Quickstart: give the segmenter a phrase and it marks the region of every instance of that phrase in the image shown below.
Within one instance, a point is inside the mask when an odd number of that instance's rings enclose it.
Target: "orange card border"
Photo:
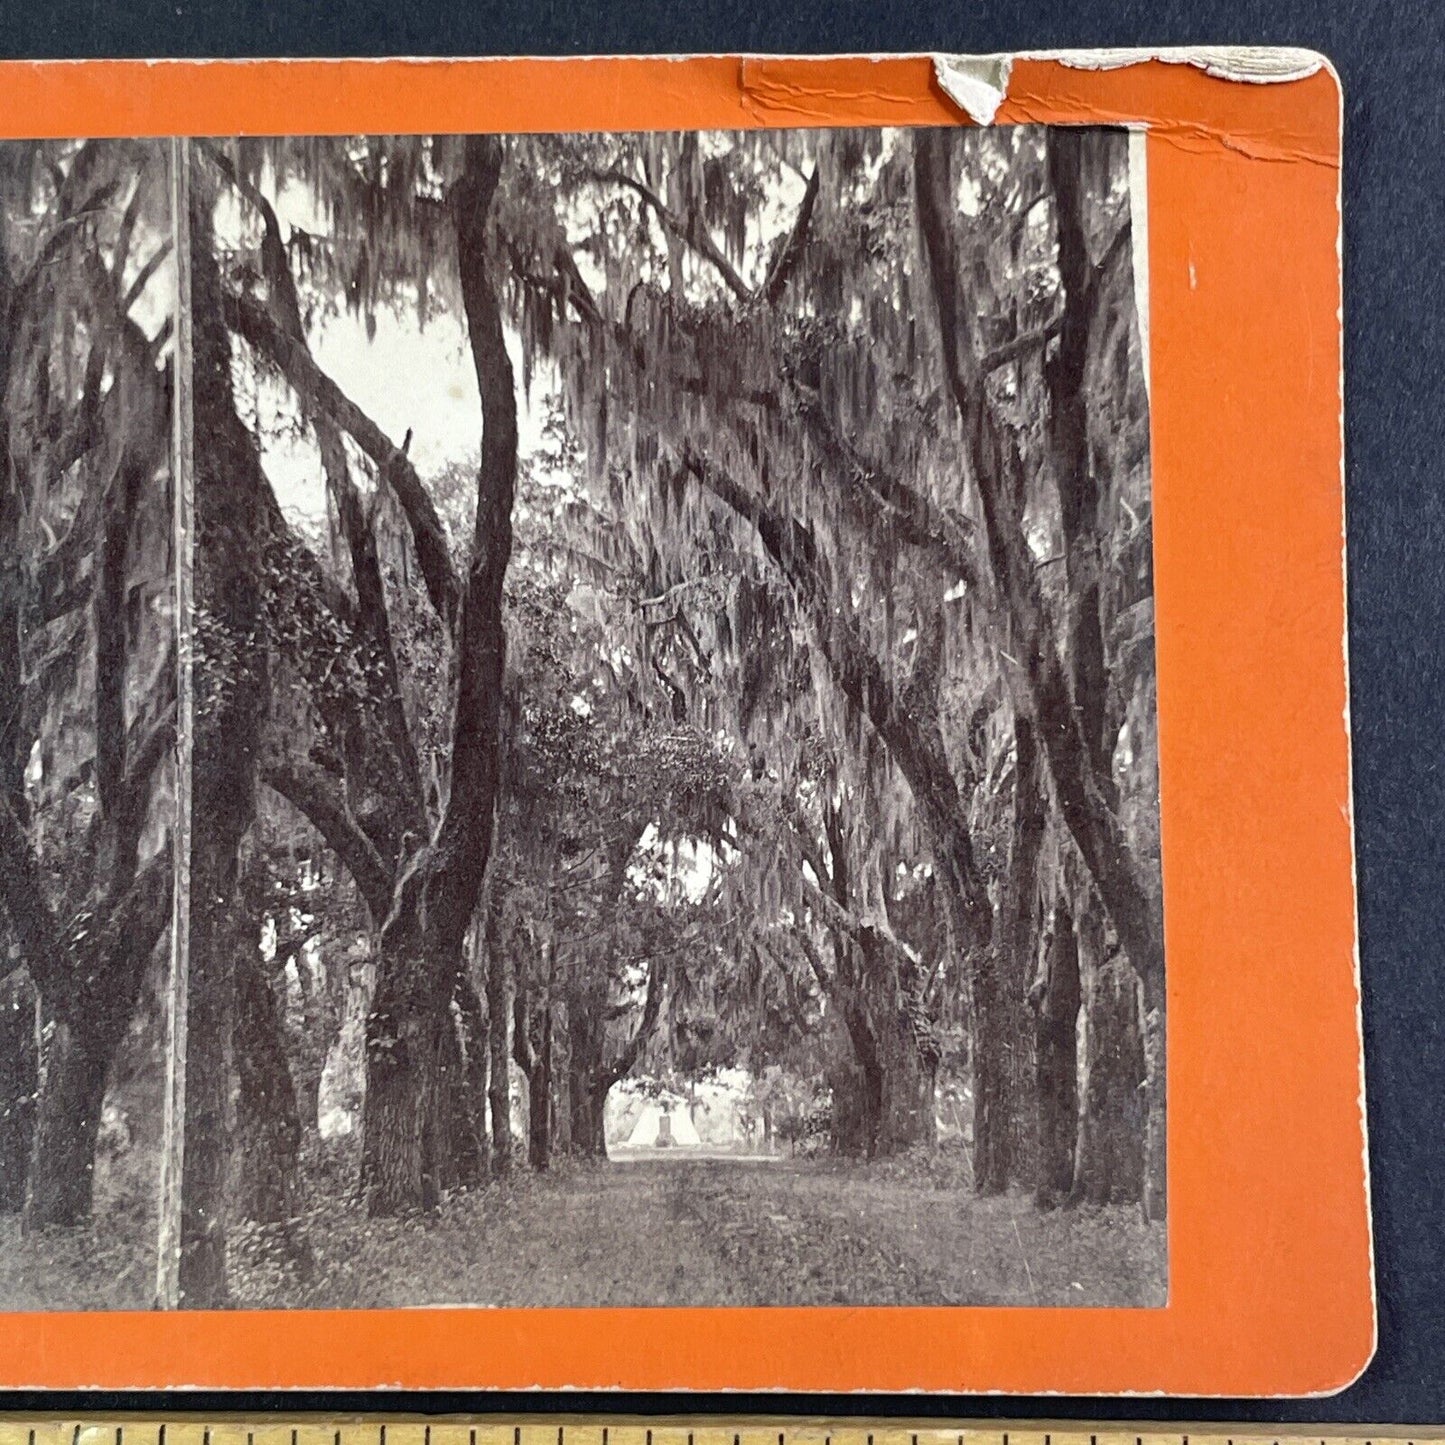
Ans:
[[[1146,126],[1158,666],[1169,1038],[1170,1302],[1160,1310],[905,1308],[537,1310],[0,1315],[0,1385],[45,1387],[550,1388],[1258,1395],[1328,1393],[1356,1378],[1374,1351],[1375,1323],[1364,1134],[1345,644],[1339,235],[1340,87],[1328,65],[1289,83],[1241,84],[1157,60],[1110,69],[1021,57],[996,122],[1123,123]],[[968,123],[936,85],[927,56],[864,59],[691,58],[455,61],[15,62],[0,64],[0,136],[130,135],[667,129]]]

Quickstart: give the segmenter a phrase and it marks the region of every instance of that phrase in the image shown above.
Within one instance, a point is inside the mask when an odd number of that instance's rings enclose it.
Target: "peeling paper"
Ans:
[[[1014,57],[1002,54],[985,56],[934,56],[933,62],[936,81],[945,94],[966,113],[975,124],[982,126],[991,125],[1000,106],[1006,98]]]
[[[1080,69],[1114,69],[1151,61],[1191,65],[1209,75],[1224,80],[1262,84],[1296,81],[1310,77],[1328,63],[1318,52],[1295,47],[1203,46],[1155,49],[1120,49],[1063,51],[1031,54],[1029,58],[1055,60],[1064,65]]]
[[[1012,101],[1009,123],[1032,123],[1037,121],[1028,95],[1009,96],[1009,88],[1016,62],[1046,61],[1077,70],[1118,70],[1151,62],[1190,66],[1214,79],[1256,85],[1298,82],[1324,70],[1338,78],[1325,55],[1303,48],[1228,46],[1019,52],[1013,55],[972,56],[935,54],[931,58],[936,86],[976,125],[992,126],[1005,102]],[[1141,128],[1191,150],[1202,151],[1222,146],[1260,160],[1302,161],[1338,167],[1338,155],[1317,152],[1304,137],[1286,134],[1254,135],[1220,130],[1181,118],[1155,118],[1151,120],[1115,121],[1129,129]]]
[[[1077,70],[1113,70],[1154,61],[1191,66],[1214,78],[1253,84],[1285,83],[1305,79],[1329,64],[1318,52],[1292,47],[1225,46],[1221,47],[1141,48],[1022,52],[1018,56],[1002,54],[975,56],[937,54],[932,57],[936,83],[977,125],[991,125],[1006,98],[1015,58],[1052,61]]]

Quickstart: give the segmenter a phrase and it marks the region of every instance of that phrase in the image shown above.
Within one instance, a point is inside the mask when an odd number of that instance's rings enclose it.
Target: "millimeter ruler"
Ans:
[[[654,1418],[563,1415],[448,1417],[444,1419],[264,1415],[179,1416],[172,1418],[116,1416],[0,1416],[0,1445],[1293,1445],[1413,1445],[1445,1439],[1445,1426],[1321,1427],[1299,1426],[1155,1425],[1069,1421],[1056,1424],[994,1421],[970,1423],[805,1419],[709,1416]]]

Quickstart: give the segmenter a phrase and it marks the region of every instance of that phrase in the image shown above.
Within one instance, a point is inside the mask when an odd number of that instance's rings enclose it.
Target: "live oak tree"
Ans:
[[[363,658],[369,699],[379,702],[380,730],[357,718],[357,696],[333,698],[332,740],[354,756],[328,772],[323,759],[278,756],[262,766],[263,778],[305,813],[352,870],[377,930],[377,984],[368,1026],[368,1070],[365,1115],[365,1181],[373,1211],[388,1213],[434,1201],[450,1133],[442,1125],[439,1068],[451,1023],[450,1002],[464,979],[463,946],[486,872],[500,775],[500,708],[505,649],[501,610],[517,469],[516,396],[491,266],[488,219],[504,161],[501,141],[475,136],[457,144],[454,169],[435,205],[444,218],[482,404],[482,439],[471,545],[460,559],[453,556],[435,507],[406,458],[314,365],[304,335],[294,281],[274,213],[251,180],[227,158],[212,150],[211,163],[260,217],[260,288],[236,276],[220,307],[236,334],[293,386],[315,428],[348,551],[355,594],[328,598],[330,615],[342,625],[343,647]],[[430,602],[450,649],[451,724],[440,786],[428,794],[399,693],[381,563],[341,439],[343,430],[361,448],[405,512]],[[338,205],[366,189],[370,176],[363,165],[312,177]],[[392,778],[370,835],[355,816],[369,769]],[[402,211],[418,197],[399,185],[391,193]]]
[[[1086,161],[1093,159],[1106,179],[1119,174],[1123,138],[1110,134],[1093,153],[1079,132],[1047,131],[1046,169],[1054,222],[1058,300],[1042,326],[1023,330],[1003,369],[1042,375],[1044,446],[1032,457],[1011,411],[1006,384],[999,388],[975,321],[981,299],[963,262],[954,156],[933,133],[919,132],[914,148],[920,230],[929,268],[944,375],[960,419],[999,597],[1024,656],[1013,682],[1037,721],[1058,810],[1140,984],[1143,1011],[1154,1020],[1150,1063],[1146,1212],[1158,1218],[1164,1211],[1163,950],[1157,859],[1136,854],[1121,823],[1115,760],[1139,686],[1150,686],[1152,626],[1141,648],[1137,624],[1108,615],[1119,602],[1102,587],[1104,551],[1115,548],[1116,573],[1137,606],[1140,573],[1147,575],[1148,530],[1129,503],[1130,458],[1090,434],[1089,405],[1105,388],[1086,386],[1091,360],[1113,367],[1126,410],[1113,436],[1139,448],[1141,363],[1127,303],[1128,217],[1116,218],[1111,235],[1091,239],[1083,211]],[[1029,505],[1046,477],[1053,482],[1065,572],[1064,606],[1050,608],[1029,533]],[[1105,647],[1104,626],[1125,621],[1112,650]]]
[[[224,267],[223,313],[248,367],[283,383],[319,455],[328,495],[327,535],[276,550],[267,615],[273,673],[307,698],[299,715],[276,706],[257,776],[316,829],[365,900],[379,957],[367,1082],[365,1180],[374,1209],[408,1208],[511,1158],[509,1066],[528,1079],[530,1159],[542,1168],[555,1145],[601,1154],[606,1090],[642,1060],[739,1056],[727,1037],[770,996],[800,1036],[828,1035],[837,1146],[878,1154],[932,1137],[934,1081],[958,1024],[972,1089],[975,1183],[984,1190],[1036,1183],[1050,1200],[1073,1193],[1078,1142],[1071,1022],[1084,1010],[1088,1078],[1120,1081],[1120,1045],[1147,1038],[1158,1098],[1157,840],[1148,822],[1153,771],[1147,424],[1129,278],[1122,140],[947,134],[917,138],[885,134],[522,138],[500,143],[427,138],[248,144],[206,153],[247,227]],[[463,316],[482,398],[476,479],[421,477],[410,457],[316,364],[310,337],[331,306]],[[733,929],[768,943],[690,951],[685,909],[663,918],[644,878],[665,850],[702,858]],[[557,456],[517,460],[517,397],[539,391],[566,407]],[[324,227],[283,231],[269,197],[286,183],[306,190]],[[1136,1014],[1107,1005],[1142,978]]]
[[[174,724],[174,650],[170,587],[169,468],[172,324],[158,278],[169,257],[169,222],[163,153],[153,145],[94,141],[0,146],[0,697],[0,891],[7,941],[7,1097],[0,1101],[5,1162],[0,1207],[23,1207],[28,1227],[76,1224],[91,1212],[96,1141],[108,1072],[139,995],[142,977],[170,916],[171,870],[167,799]],[[40,1043],[17,1024],[33,1007],[21,978],[39,995]]]
[[[973,1045],[976,1181],[993,1189],[1034,1170],[1035,1089],[1024,1006],[1045,898],[1059,881],[1036,873],[1048,813],[1056,808],[1144,986],[1146,1015],[1158,1019],[1159,937],[1149,855],[1133,858],[1111,804],[1116,756],[1153,655],[1137,610],[1106,650],[1101,615],[1121,602],[1098,584],[1105,547],[1134,594],[1149,533],[1137,482],[1143,375],[1128,308],[1128,234],[1120,137],[1092,145],[1092,174],[1081,175],[1081,144],[1024,133],[995,142],[940,131],[910,142],[872,137],[660,137],[540,144],[511,232],[524,338],[556,359],[593,460],[622,473],[659,552],[673,555],[672,587],[712,525],[704,493],[750,530],[785,581],[843,707],[868,721],[891,755],[929,838],[956,949],[964,956]],[[1006,878],[986,879],[975,837],[990,810],[973,741],[979,703],[993,697],[1010,756],[1015,836]],[[941,671],[915,639],[931,637],[943,596],[958,596],[962,624],[948,627]],[[1087,446],[1113,396],[1131,459]],[[1062,537],[1063,587],[1048,589],[1038,544]],[[1081,239],[1084,185],[1092,187],[1096,236]],[[973,299],[969,353],[959,343],[963,296]],[[778,216],[775,198],[793,173],[793,211]],[[571,208],[543,205],[542,194],[564,193]],[[1127,754],[1148,751],[1132,727]],[[967,249],[951,234],[969,225]]]
[[[638,1074],[684,1086],[719,1068],[745,1068],[766,1127],[870,1158],[934,1144],[939,1085],[963,1081],[976,1187],[1031,1189],[1038,1203],[1164,1201],[1164,1018],[1146,363],[1136,306],[1124,135],[1023,130],[198,142],[191,150],[196,523],[195,740],[181,1288],[188,1305],[227,1301],[227,1222],[243,1217],[287,1230],[308,1203],[303,1163],[319,1121],[323,1068],[365,1028],[358,1185],[375,1214],[411,1211],[514,1166],[605,1156],[608,1091]],[[168,205],[163,151],[129,142],[0,146],[0,761],[0,1204],[34,1228],[81,1222],[93,1206],[97,1132],[127,1026],[149,1020],[171,901],[171,753],[175,730]],[[323,341],[337,317],[456,334],[477,384],[472,438],[439,470],[400,424],[392,436],[325,370]],[[303,516],[274,469],[295,445],[313,460],[325,501]],[[513,1136],[513,1076],[525,1080],[525,1148]]]
[[[563,360],[582,432],[606,455],[610,445],[629,450],[635,507],[652,522],[659,548],[676,552],[710,529],[709,508],[720,503],[751,531],[783,578],[833,682],[833,705],[868,721],[887,746],[932,837],[935,864],[944,875],[957,945],[976,964],[972,981],[979,1041],[995,1038],[996,973],[981,964],[992,912],[974,854],[964,795],[949,759],[922,658],[915,693],[905,703],[900,634],[939,602],[930,577],[915,590],[898,550],[865,531],[869,509],[904,496],[904,484],[865,466],[844,430],[868,415],[885,417],[905,458],[916,457],[930,430],[912,396],[894,401],[897,362],[886,345],[894,311],[882,303],[889,284],[905,286],[908,268],[889,225],[903,173],[895,161],[874,204],[859,197],[867,156],[822,142],[807,174],[784,149],[742,143],[704,153],[705,140],[687,137],[598,144],[597,153],[560,157],[557,181],[617,196],[600,215],[621,217],[603,230],[602,286],[588,286],[565,235],[538,238],[519,268],[553,312],[533,329]],[[784,166],[797,168],[801,189],[792,220],[746,254],[749,213]],[[978,1051],[979,1142],[985,1152],[1004,1129],[1009,1106],[992,1098],[1001,1078]],[[938,535],[963,565],[946,586],[977,574],[955,524],[944,516]],[[916,526],[928,503],[908,492],[905,526]],[[848,275],[864,264],[888,277],[882,287]],[[725,227],[726,250],[712,240],[709,225]]]

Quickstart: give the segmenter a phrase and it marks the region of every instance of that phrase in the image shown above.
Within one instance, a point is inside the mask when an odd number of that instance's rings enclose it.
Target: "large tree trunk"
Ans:
[[[565,1003],[559,1008],[554,1006],[553,1015],[551,1074],[552,1084],[551,1152],[553,1156],[566,1156],[572,1154],[571,1103],[566,1082],[570,1075],[570,1044],[567,1033],[567,1012]]]
[[[434,840],[404,874],[382,940],[374,1031],[369,1029],[367,1118],[364,1175],[373,1214],[395,1213],[434,1202],[439,1103],[436,1081],[442,1029],[450,1026],[449,1009],[467,930],[480,895],[491,851],[501,764],[501,700],[505,661],[503,587],[512,544],[511,515],[517,472],[517,421],[514,379],[489,266],[488,219],[503,160],[502,143],[496,136],[470,136],[465,139],[463,168],[448,198],[456,233],[458,269],[468,334],[482,405],[483,429],[471,563],[462,602],[456,649],[457,681],[446,810]]]
[[[528,1116],[528,1164],[539,1173],[549,1167],[552,1142],[552,1095],[553,1021],[550,1001],[545,1005],[536,1021],[537,1036],[534,1040],[532,1004],[529,982],[524,976],[518,983],[513,1010],[513,1055],[527,1080]]]
[[[895,1010],[888,1018],[889,1027],[878,1028],[884,1061],[882,1105],[873,1157],[886,1157],[914,1147],[932,1148],[937,1142],[935,1105],[936,1064],[919,1050],[910,1019]]]
[[[485,1180],[490,1164],[490,1146],[487,1129],[489,1067],[487,1058],[488,1040],[485,1015],[468,968],[464,969],[457,982],[455,999],[460,1056],[460,1076],[454,1081],[453,1122],[453,1145],[457,1183],[465,1189],[474,1186]]]
[[[1079,1123],[1077,1029],[1081,998],[1078,943],[1069,907],[1060,899],[1045,946],[1040,975],[1030,995],[1035,1008],[1035,1044],[1039,1146],[1039,1163],[1035,1194],[1040,1208],[1051,1209],[1069,1197],[1073,1184]]]
[[[1072,1198],[1094,1204],[1139,1202],[1143,1196],[1145,1164],[1145,1107],[1146,1059],[1140,1028],[1140,987],[1136,972],[1122,955],[1105,956],[1102,925],[1097,918],[1086,918],[1080,930],[1080,951],[1085,970],[1085,1044],[1084,1097]]]
[[[539,1172],[547,1171],[550,1163],[552,1140],[552,1024],[550,1009],[543,1013],[542,1036],[536,1055],[536,1066],[528,1075],[529,1099],[528,1160],[530,1167]]]
[[[296,1171],[302,1134],[300,1111],[284,1042],[281,1014],[271,985],[263,971],[259,949],[238,952],[235,968],[235,1058],[238,1081],[235,1214],[260,1223],[277,1223],[291,1218],[296,1211]]]
[[[465,1088],[465,1067],[456,1019],[451,1008],[438,1034],[437,1089],[436,1118],[433,1127],[434,1150],[433,1165],[437,1199],[459,1187],[468,1149],[469,1126]]]
[[[23,1207],[35,1128],[36,1105],[39,1087],[39,1047],[37,1025],[37,999],[32,983],[23,973],[17,973],[0,985],[0,1213],[18,1213]]]
[[[1005,1001],[1000,981],[994,968],[973,969],[970,1005],[970,1030],[973,1094],[973,1134],[972,1171],[975,1190],[983,1194],[997,1194],[1005,1191],[1017,1171],[1015,1122],[1012,1115],[1016,1104],[1011,1053],[1022,1040],[1012,1036],[1001,1026]]]
[[[109,1064],[118,1040],[96,1031],[90,1019],[83,1014],[55,1015],[45,1061],[45,1085],[34,1133],[34,1152],[25,1207],[26,1228],[78,1225],[90,1216],[93,1199],[94,1157]]]
[[[83,1221],[91,1209],[95,1143],[100,1122],[107,1075],[133,1013],[145,967],[169,919],[171,894],[171,855],[168,847],[148,862],[122,898],[104,908],[105,924],[89,933],[66,960],[67,968],[89,983],[61,996],[58,1006],[46,1005],[55,1028],[45,1056],[45,1084],[39,1100],[24,1217],[26,1227],[69,1226]]]
[[[421,899],[430,892],[430,858],[426,856],[403,875],[397,904],[382,935],[377,986],[367,1024],[367,1076],[364,1121],[362,1179],[369,1212],[378,1217],[436,1208],[441,1184],[438,1172],[445,1126],[442,1083],[446,1033],[453,1029],[449,1006],[462,964],[462,932],[442,934],[439,916]]]
[[[232,389],[230,339],[222,321],[221,283],[214,251],[210,191],[198,185],[191,193],[193,375],[195,435],[206,440],[195,456],[195,602],[198,613],[227,644],[223,651],[197,660],[191,854],[191,906],[187,961],[187,1032],[179,1285],[184,1307],[214,1308],[227,1302],[225,1239],[227,1132],[236,959],[256,946],[237,896],[240,846],[253,821],[260,735],[268,700],[268,660],[264,641],[263,590],[257,562],[259,533],[268,488],[252,438],[236,413]]]
[[[576,1157],[592,1160],[604,1160],[608,1157],[605,1133],[605,1110],[606,1090],[600,1090],[594,1081],[577,1079],[575,1074],[571,1081],[570,1101],[571,1117],[571,1151]]]
[[[842,1010],[853,1057],[833,1074],[832,1144],[836,1152],[874,1158],[888,1157],[917,1146],[932,1147],[936,1142],[934,1099],[936,1065],[920,1051],[911,1020],[894,997],[896,980],[886,976],[881,979],[865,978],[865,986],[870,983],[869,997],[845,1004]]]
[[[1036,1062],[1026,1000],[1036,948],[1038,864],[1048,812],[1035,728],[1027,716],[1014,711],[1015,773],[1012,840],[1008,872],[994,921],[991,968],[983,972],[984,1006],[975,997],[970,1038],[974,1063],[974,1181],[980,1193],[998,1193],[1035,1177],[1039,1147],[1034,1099]]]
[[[856,1000],[850,1000],[841,1007],[849,1054],[831,1070],[829,1080],[832,1095],[830,1128],[832,1152],[845,1156],[872,1158],[877,1152],[883,1125],[885,1085],[883,1061],[867,1010]]]
[[[599,1003],[575,994],[568,1002],[568,1085],[571,1153],[582,1159],[605,1159],[607,1155],[605,1131],[605,1102],[610,1085],[605,1079],[604,1042]]]

